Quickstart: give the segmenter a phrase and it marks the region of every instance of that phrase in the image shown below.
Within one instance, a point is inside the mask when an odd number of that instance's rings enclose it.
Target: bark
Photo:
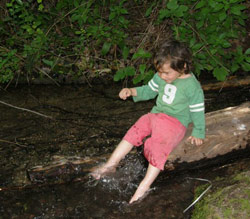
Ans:
[[[231,107],[206,114],[206,138],[204,144],[200,146],[191,145],[186,139],[191,134],[192,127],[189,127],[187,131],[186,136],[181,143],[169,156],[165,166],[167,170],[168,169],[173,169],[183,163],[190,163],[201,160],[206,159],[211,159],[221,155],[224,155],[234,151],[239,150],[245,149],[249,147],[250,131],[250,102],[246,102],[246,103],[240,106],[236,107]]]

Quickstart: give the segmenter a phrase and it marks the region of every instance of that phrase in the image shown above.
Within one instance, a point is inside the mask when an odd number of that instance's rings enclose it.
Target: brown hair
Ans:
[[[186,74],[190,73],[192,60],[191,57],[191,53],[189,49],[184,45],[186,44],[181,43],[178,41],[169,41],[164,43],[163,43],[156,53],[154,60],[154,65],[157,70],[159,70],[162,66],[164,64],[167,62],[170,62],[170,67],[175,70],[179,72],[182,72]]]

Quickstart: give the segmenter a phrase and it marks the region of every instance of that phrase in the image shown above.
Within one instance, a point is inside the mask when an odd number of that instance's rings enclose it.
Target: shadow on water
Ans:
[[[67,86],[59,88],[44,86],[21,87],[2,92],[1,100],[18,106],[34,110],[53,117],[53,121],[32,114],[0,105],[0,119],[1,123],[0,132],[0,164],[2,168],[0,175],[0,187],[10,188],[0,192],[0,218],[126,218],[190,218],[191,210],[184,214],[183,210],[193,201],[193,191],[196,186],[203,183],[188,179],[185,177],[199,177],[211,180],[217,176],[230,174],[232,169],[248,168],[250,163],[249,159],[242,159],[238,161],[232,161],[230,165],[213,166],[205,169],[196,169],[179,172],[173,174],[162,172],[153,187],[144,199],[131,205],[128,202],[145,173],[147,164],[140,150],[138,154],[130,154],[118,169],[116,173],[105,177],[99,181],[95,181],[89,176],[80,181],[61,184],[43,186],[35,185],[31,188],[11,189],[11,187],[27,183],[26,170],[37,165],[46,165],[54,155],[67,156],[92,157],[110,153],[123,136],[127,129],[143,114],[150,110],[155,102],[134,103],[130,100],[125,102],[118,99],[117,94],[120,88],[115,86],[105,89],[101,86],[97,86],[93,89],[75,86]],[[249,87],[242,87],[232,91],[206,93],[206,110],[210,111],[236,105],[249,100]]]

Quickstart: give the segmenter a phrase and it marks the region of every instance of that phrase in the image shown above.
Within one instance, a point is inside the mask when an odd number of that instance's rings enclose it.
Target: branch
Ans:
[[[12,142],[5,140],[0,139],[0,142],[9,143],[10,144],[14,144],[18,146],[23,148],[27,148],[27,146],[25,145],[20,144],[16,142]]]
[[[41,116],[46,118],[53,119],[53,117],[45,115],[41,113],[40,113],[27,109],[15,106],[2,101],[0,101],[0,103],[8,106],[13,108],[25,111],[36,114],[37,115]]]

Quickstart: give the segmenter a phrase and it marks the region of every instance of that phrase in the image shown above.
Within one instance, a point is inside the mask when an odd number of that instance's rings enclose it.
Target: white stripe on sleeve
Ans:
[[[203,106],[202,108],[194,109],[190,109],[190,112],[197,112],[204,111],[205,108]]]
[[[157,90],[158,86],[158,85],[153,82],[152,79],[148,84],[150,88],[154,91],[158,92],[158,88]],[[155,84],[157,86],[154,87],[153,85]]]
[[[202,103],[191,105],[189,105],[190,108],[194,108],[204,106],[204,102]]]

